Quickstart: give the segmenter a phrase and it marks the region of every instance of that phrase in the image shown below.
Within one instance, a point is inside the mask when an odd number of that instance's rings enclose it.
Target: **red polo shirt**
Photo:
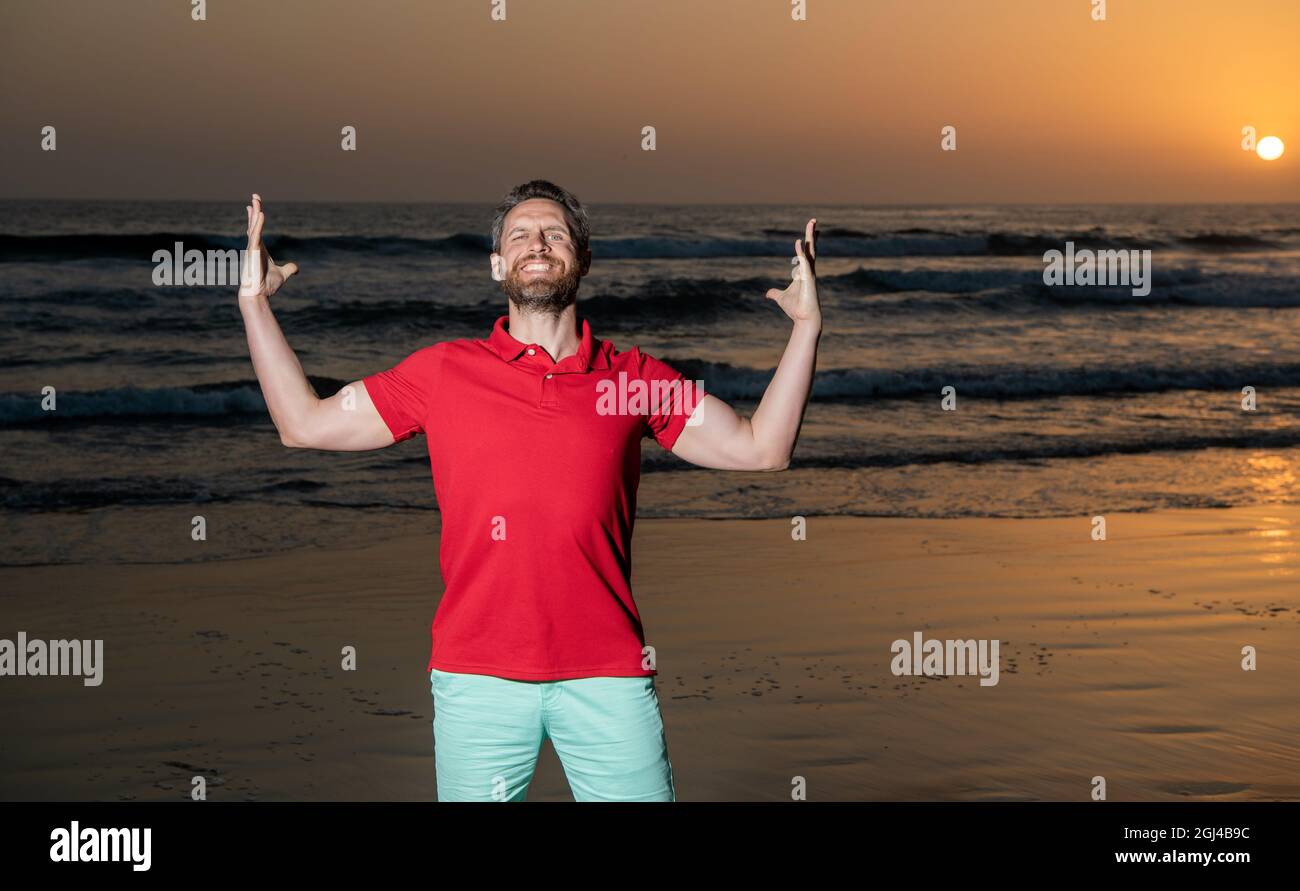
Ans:
[[[657,672],[642,667],[645,638],[630,586],[631,550],[642,437],[651,436],[670,450],[705,391],[667,364],[634,348],[619,353],[611,343],[594,338],[584,318],[579,352],[556,363],[539,344],[519,342],[508,331],[509,316],[500,316],[488,338],[446,341],[418,350],[391,369],[362,379],[373,403],[398,442],[424,433],[442,522],[440,562],[445,591],[433,621],[430,669],[491,675],[520,680],[553,680],[599,676],[647,676]]]

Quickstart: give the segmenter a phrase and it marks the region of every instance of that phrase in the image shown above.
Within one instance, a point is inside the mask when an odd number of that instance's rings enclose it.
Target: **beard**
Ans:
[[[500,284],[511,302],[521,311],[559,316],[569,306],[575,304],[581,276],[576,268],[571,268],[562,275],[556,275],[553,268],[547,275],[530,277],[528,281],[523,280],[521,270],[531,261],[525,260],[517,264]]]

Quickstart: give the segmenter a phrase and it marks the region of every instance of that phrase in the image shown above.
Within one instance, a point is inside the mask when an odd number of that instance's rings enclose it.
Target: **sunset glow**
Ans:
[[[1279,137],[1273,136],[1269,136],[1260,140],[1257,149],[1257,153],[1261,159],[1268,161],[1276,160],[1281,157],[1284,152],[1285,148],[1283,141]]]

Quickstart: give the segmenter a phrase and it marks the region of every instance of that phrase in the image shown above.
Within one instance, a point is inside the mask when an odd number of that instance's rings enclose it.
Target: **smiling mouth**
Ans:
[[[547,263],[537,263],[537,262],[525,264],[520,271],[526,273],[532,272],[537,273],[549,271],[553,266],[553,264]]]

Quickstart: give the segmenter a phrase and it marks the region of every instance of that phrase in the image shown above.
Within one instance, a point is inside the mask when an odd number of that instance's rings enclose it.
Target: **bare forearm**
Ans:
[[[778,468],[784,468],[792,455],[811,390],[821,329],[820,322],[797,322],[793,326],[790,339],[774,375],[750,421],[756,449]]]
[[[292,439],[294,431],[304,429],[308,416],[320,402],[318,396],[312,388],[295,353],[287,342],[274,316],[267,297],[240,297],[239,301],[254,369],[272,419],[283,440]]]

